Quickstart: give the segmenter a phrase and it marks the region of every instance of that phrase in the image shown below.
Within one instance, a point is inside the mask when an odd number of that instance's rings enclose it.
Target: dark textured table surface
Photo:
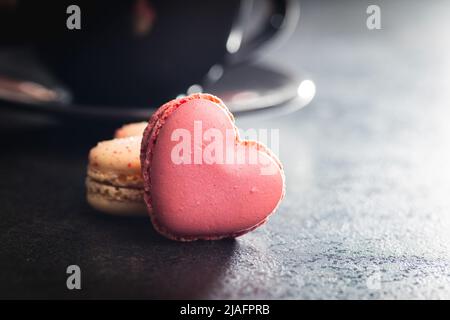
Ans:
[[[111,136],[113,128],[106,126],[96,127],[88,123],[62,124],[55,121],[38,123],[8,111],[0,114],[0,193],[0,298],[56,298],[412,298],[450,298],[450,104],[450,42],[450,4],[444,1],[416,4],[406,1],[378,1],[382,11],[382,30],[369,31],[365,25],[367,1],[333,3],[304,2],[300,26],[290,42],[279,48],[271,48],[265,62],[296,72],[305,72],[317,85],[317,96],[309,106],[297,112],[270,118],[245,117],[237,120],[242,127],[280,128],[280,156],[284,164],[287,178],[287,195],[280,208],[267,224],[254,232],[234,240],[211,242],[177,243],[166,240],[155,233],[147,219],[113,218],[97,214],[88,207],[84,199],[84,181],[87,152],[96,141]],[[82,271],[82,291],[66,290],[66,266],[78,264]]]

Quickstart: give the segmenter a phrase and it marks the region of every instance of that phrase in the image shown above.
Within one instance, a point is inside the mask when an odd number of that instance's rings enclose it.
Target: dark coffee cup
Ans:
[[[87,1],[24,1],[16,0],[13,12],[16,36],[12,40],[32,44],[43,63],[72,93],[76,103],[101,105],[134,106],[154,106],[183,92],[193,83],[201,83],[211,67],[232,63],[238,63],[250,58],[257,49],[275,35],[287,21],[290,5],[297,0],[229,0],[223,1],[179,0]],[[80,7],[80,29],[68,29],[66,20],[76,11],[66,11],[71,4]]]

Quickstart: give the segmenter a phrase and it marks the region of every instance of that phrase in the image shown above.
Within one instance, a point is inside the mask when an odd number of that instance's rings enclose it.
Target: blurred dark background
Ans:
[[[188,5],[178,0],[166,1],[130,0],[113,3],[106,1],[55,1],[4,0],[0,8],[0,47],[1,51],[0,74],[0,94],[15,87],[18,93],[10,92],[9,97],[28,94],[20,102],[32,100],[36,103],[59,104],[61,110],[66,104],[87,106],[87,109],[106,107],[118,109],[145,108],[156,108],[164,102],[201,85],[212,84],[224,75],[224,69],[250,62],[260,48],[275,37],[291,34],[297,23],[299,12],[298,0],[248,0],[214,1],[194,0]],[[222,87],[213,93],[228,96],[243,88],[245,81],[233,90]],[[13,82],[27,81],[44,88],[39,97],[39,91]],[[238,82],[245,72],[234,78]]]
[[[154,108],[166,99],[177,95],[191,83],[201,80],[211,66],[217,63],[223,63],[226,40],[239,9],[239,1],[194,1],[189,6],[182,1],[123,1],[115,2],[101,1],[6,1],[16,3],[8,12],[0,21],[1,38],[5,39],[4,43],[29,47],[38,60],[48,68],[51,73],[67,87],[74,91],[74,98],[77,103],[123,106],[152,104]],[[71,5],[77,5],[80,9],[81,30],[71,30],[66,27],[66,21],[70,15],[65,10]]]
[[[117,125],[84,116],[73,121],[36,113],[25,113],[10,107],[0,110],[1,155],[0,160],[0,195],[2,202],[0,225],[0,298],[166,298],[387,299],[450,299],[450,197],[449,108],[450,4],[446,1],[301,1],[301,17],[294,34],[286,41],[266,46],[259,56],[259,64],[294,74],[315,84],[316,96],[306,108],[300,110],[295,99],[267,113],[247,113],[237,117],[238,125],[244,128],[280,128],[280,157],[286,170],[287,194],[279,210],[264,227],[236,240],[182,244],[163,239],[153,231],[148,220],[110,218],[93,212],[84,201],[84,181],[87,152],[98,140],[110,138]],[[65,289],[66,266],[77,263],[83,271],[82,290],[77,292]],[[382,29],[370,30],[366,27],[367,7],[372,4],[380,5]]]

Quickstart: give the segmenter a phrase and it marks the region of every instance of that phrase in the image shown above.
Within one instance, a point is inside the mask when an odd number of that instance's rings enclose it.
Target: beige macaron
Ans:
[[[145,129],[147,125],[147,122],[138,122],[136,123],[131,123],[123,125],[123,126],[116,130],[114,138],[121,138],[135,136],[142,136]]]
[[[132,136],[124,138],[118,138],[106,141],[99,142],[95,147],[90,150],[86,181],[87,195],[87,201],[91,206],[100,211],[110,214],[128,216],[135,215],[139,216],[148,214],[143,198],[143,181],[141,175],[140,154],[141,140],[141,136]]]

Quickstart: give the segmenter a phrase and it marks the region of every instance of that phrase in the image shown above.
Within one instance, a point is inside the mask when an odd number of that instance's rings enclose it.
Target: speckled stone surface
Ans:
[[[95,214],[84,201],[84,177],[88,149],[98,140],[113,135],[113,128],[93,129],[90,125],[33,124],[10,114],[1,114],[0,199],[0,298],[238,298],[313,299],[450,298],[450,132],[449,117],[450,45],[444,39],[450,28],[450,3],[443,1],[413,4],[409,1],[381,1],[383,30],[369,31],[365,26],[367,2],[304,2],[301,23],[291,42],[277,49],[271,48],[266,62],[297,72],[306,72],[317,85],[317,97],[310,106],[295,113],[271,118],[246,117],[237,120],[242,127],[271,128],[280,129],[280,156],[285,166],[287,181],[287,195],[279,210],[265,226],[236,240],[212,242],[178,243],[165,240],[155,233],[147,219],[113,218]],[[66,290],[66,266],[78,264],[82,271],[82,291]]]

